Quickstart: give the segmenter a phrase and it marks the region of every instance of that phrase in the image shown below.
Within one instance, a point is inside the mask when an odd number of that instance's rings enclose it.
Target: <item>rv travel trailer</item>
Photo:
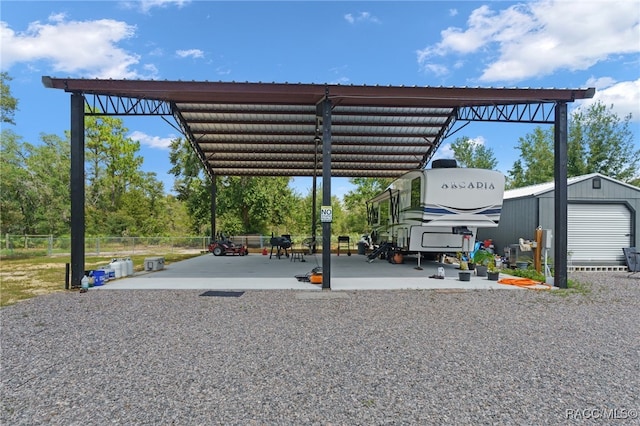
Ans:
[[[390,184],[386,190],[367,202],[368,221],[372,231],[372,239],[375,244],[388,242],[405,252],[429,252],[436,253],[469,252],[473,251],[477,229],[484,227],[497,227],[500,219],[506,177],[499,172],[491,170],[468,168],[458,168],[455,160],[434,160],[431,169],[416,170],[407,173]]]

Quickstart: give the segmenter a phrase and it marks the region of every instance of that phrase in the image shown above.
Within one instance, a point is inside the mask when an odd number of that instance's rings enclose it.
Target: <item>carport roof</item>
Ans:
[[[43,77],[43,84],[47,87],[84,95],[88,106],[99,115],[172,115],[198,154],[210,175],[297,176],[322,175],[322,150],[323,122],[318,105],[327,99],[331,101],[331,175],[341,177],[396,177],[410,170],[423,168],[434,155],[456,120],[553,123],[553,108],[557,102],[569,102],[592,97],[595,89],[551,89],[381,86],[315,84],[160,81],[72,79]]]

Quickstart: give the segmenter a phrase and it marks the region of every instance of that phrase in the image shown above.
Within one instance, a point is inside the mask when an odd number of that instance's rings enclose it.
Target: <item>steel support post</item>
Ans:
[[[211,180],[211,188],[210,192],[211,200],[210,209],[211,209],[210,213],[211,237],[210,243],[216,238],[216,213],[217,207],[216,203],[217,193],[217,186],[216,177],[212,175]]]
[[[555,181],[554,202],[555,206],[554,221],[554,270],[554,285],[560,288],[567,288],[567,270],[568,224],[568,213],[567,200],[568,196],[567,181],[568,138],[567,123],[567,104],[564,102],[557,102],[555,109],[554,142],[554,148],[555,152],[554,159]]]
[[[316,253],[316,249],[317,229],[317,175],[314,169],[314,173],[312,183],[312,219],[311,236],[313,244],[312,245],[312,253]]]
[[[322,206],[331,206],[331,100],[325,97],[319,106],[322,114],[322,168],[323,184]],[[322,245],[323,249],[322,254],[322,290],[331,290],[331,222],[322,221]]]
[[[82,93],[71,93],[71,115],[70,138],[71,143],[70,160],[70,173],[71,235],[71,288],[79,288],[84,275],[85,259],[85,172],[84,165],[85,161],[84,116],[84,107],[85,101]]]

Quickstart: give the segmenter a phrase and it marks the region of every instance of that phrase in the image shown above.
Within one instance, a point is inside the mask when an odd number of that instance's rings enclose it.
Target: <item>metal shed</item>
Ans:
[[[570,267],[581,269],[592,269],[600,267],[625,265],[622,247],[640,246],[640,237],[636,231],[640,218],[640,188],[597,173],[568,178],[567,183],[568,220],[567,233],[567,257]],[[554,229],[554,204],[555,182],[550,182],[511,190],[505,192],[501,220],[498,228],[478,230],[479,239],[492,239],[497,252],[502,253],[504,248],[517,243],[520,238],[534,240],[535,230],[539,225],[542,229]],[[551,258],[555,258],[553,243],[548,253]]]

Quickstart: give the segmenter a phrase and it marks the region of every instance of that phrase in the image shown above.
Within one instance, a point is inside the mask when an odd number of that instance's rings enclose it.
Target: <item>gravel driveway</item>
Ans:
[[[195,290],[68,292],[41,296],[0,310],[1,334],[0,424],[6,425],[55,424],[59,425],[150,424],[204,425],[209,424],[364,424],[578,424],[582,418],[593,418],[597,424],[640,424],[640,277],[621,272],[572,273],[570,278],[586,283],[587,292],[475,290],[356,291],[352,292],[251,291],[207,297]]]

